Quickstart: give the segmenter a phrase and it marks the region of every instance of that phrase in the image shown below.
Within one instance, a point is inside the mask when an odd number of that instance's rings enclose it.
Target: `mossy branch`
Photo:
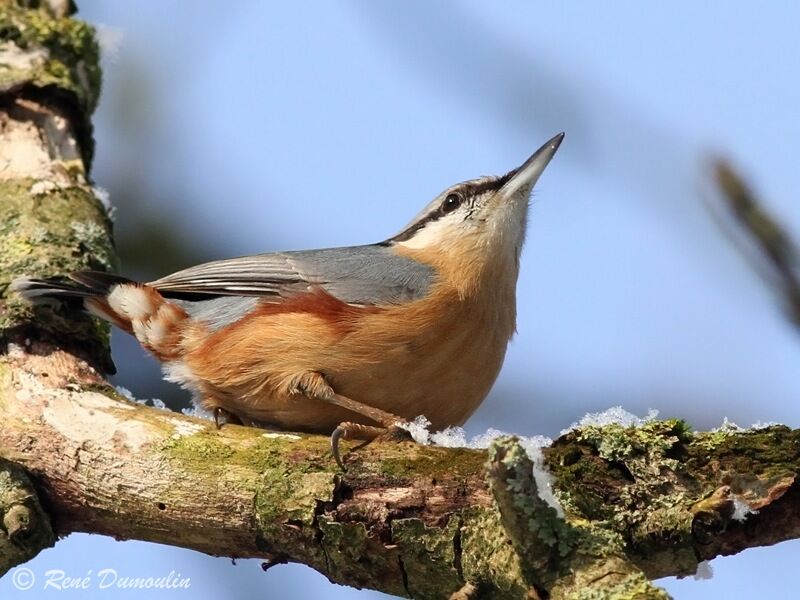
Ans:
[[[139,405],[123,399],[83,362],[62,351],[44,352],[35,343],[29,351],[14,347],[0,370],[0,454],[30,472],[51,514],[57,536],[82,531],[171,544],[216,555],[261,558],[268,562],[302,562],[326,574],[334,582],[418,598],[441,598],[465,589],[484,597],[533,597],[570,598],[595,587],[595,598],[665,597],[647,580],[668,575],[694,574],[699,561],[800,536],[800,491],[796,482],[800,459],[800,432],[779,426],[747,431],[690,432],[681,421],[652,421],[639,428],[585,426],[568,434],[543,451],[566,517],[560,520],[537,496],[530,462],[513,438],[500,440],[487,451],[430,447],[407,443],[373,444],[351,454],[346,475],[335,468],[325,437],[275,433],[231,425],[217,430],[213,423]]]
[[[800,536],[800,493],[796,482],[800,458],[800,432],[778,426],[756,431],[691,432],[681,421],[653,421],[639,428],[583,426],[544,450],[543,464],[551,471],[564,518],[539,498],[532,464],[514,438],[501,439],[488,451],[375,443],[351,455],[346,475],[334,467],[326,438],[275,433],[230,425],[218,430],[209,422],[146,407],[123,399],[100,375],[110,369],[106,327],[68,309],[32,308],[5,293],[0,314],[0,574],[28,559],[59,536],[78,531],[172,544],[216,555],[263,558],[268,565],[291,561],[307,564],[339,583],[418,598],[662,598],[666,594],[650,585],[652,577],[693,574],[700,560]],[[0,293],[16,275],[51,275],[81,268],[112,269],[116,262],[107,212],[93,193],[87,177],[92,150],[90,115],[99,94],[97,48],[91,28],[67,17],[69,1],[15,3],[5,0],[0,9]]]

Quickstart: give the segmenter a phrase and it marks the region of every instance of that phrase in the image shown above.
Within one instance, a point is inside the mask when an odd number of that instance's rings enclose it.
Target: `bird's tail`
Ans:
[[[180,331],[187,320],[187,313],[176,304],[168,301],[154,288],[117,275],[103,272],[84,271],[71,273],[66,277],[41,279],[19,278],[11,282],[10,289],[30,301],[37,303],[52,301],[80,302],[87,311],[108,321],[137,337],[144,346],[162,360],[170,360],[178,350]]]
[[[89,298],[107,296],[112,287],[119,284],[130,284],[135,282],[117,275],[103,272],[86,271],[71,273],[66,278],[58,277],[42,279],[22,277],[11,282],[9,289],[19,294],[26,299],[33,302],[40,302],[54,299],[59,300],[74,298]]]
[[[11,282],[9,289],[31,302],[38,304],[67,303],[77,308],[82,306],[86,310],[116,325],[126,331],[132,333],[132,322],[111,308],[108,302],[108,298],[113,289],[119,285],[139,286],[135,282],[117,275],[103,272],[84,271],[71,273],[64,277],[56,277],[43,279],[22,277]]]

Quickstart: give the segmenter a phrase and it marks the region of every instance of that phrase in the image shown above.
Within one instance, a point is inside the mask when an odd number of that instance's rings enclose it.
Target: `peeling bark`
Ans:
[[[375,443],[350,455],[346,475],[338,471],[330,456],[327,439],[227,425],[218,430],[209,422],[146,407],[123,399],[100,375],[111,368],[105,326],[65,306],[31,308],[5,293],[0,308],[0,572],[28,560],[57,537],[78,531],[171,544],[215,555],[264,558],[266,568],[289,561],[307,564],[339,583],[417,598],[665,598],[648,580],[666,575],[694,574],[700,560],[800,536],[800,432],[779,426],[753,431],[693,432],[679,420],[653,421],[637,428],[584,426],[557,440],[543,455],[565,514],[562,520],[539,496],[531,462],[513,438],[499,440],[487,451]],[[92,148],[90,116],[99,92],[97,49],[90,27],[66,17],[71,3],[51,0],[38,9],[20,8],[13,2],[0,2],[0,291],[17,275],[43,276],[79,269],[113,269],[116,263],[107,212],[92,192],[88,178]],[[754,511],[740,520],[743,505]]]

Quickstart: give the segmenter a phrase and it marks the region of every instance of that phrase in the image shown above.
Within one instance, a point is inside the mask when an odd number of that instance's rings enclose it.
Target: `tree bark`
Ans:
[[[420,446],[413,443],[374,444],[350,454],[347,474],[338,471],[330,457],[327,439],[229,425],[217,430],[213,423],[136,404],[119,396],[83,361],[63,351],[43,351],[36,345],[13,347],[4,360],[0,377],[0,453],[30,473],[48,510],[57,536],[81,531],[166,543],[217,555],[264,558],[267,562],[300,561],[326,574],[332,581],[417,598],[443,598],[467,586],[483,597],[572,597],[594,585],[601,597],[664,597],[648,583],[648,578],[695,573],[699,560],[800,536],[800,498],[796,478],[800,457],[800,433],[778,425],[759,430],[692,433],[679,421],[652,421],[639,428],[585,426],[564,436],[543,452],[566,517],[562,518],[539,498],[531,462],[513,438],[500,440],[487,451]],[[734,519],[744,506],[756,512]]]
[[[305,563],[339,583],[417,598],[664,598],[665,593],[649,584],[652,577],[693,574],[702,560],[800,536],[800,491],[796,482],[800,458],[800,432],[783,427],[694,433],[680,420],[652,421],[640,427],[584,425],[543,450],[542,466],[550,471],[563,516],[540,497],[533,464],[515,438],[499,439],[488,451],[422,446],[411,443],[374,443],[349,455],[347,473],[340,472],[331,460],[327,439],[227,425],[218,430],[209,422],[132,403],[107,384],[101,374],[110,370],[107,327],[67,307],[29,307],[7,292],[0,306],[0,558],[0,574],[29,559],[59,536],[79,531],[171,544],[215,555],[264,558],[266,565],[289,561]],[[99,92],[98,52],[91,28],[63,14],[70,3],[16,3],[0,2],[0,291],[17,275],[52,275],[79,269],[113,269],[116,261],[107,210],[93,192],[88,179],[92,148],[90,116]]]

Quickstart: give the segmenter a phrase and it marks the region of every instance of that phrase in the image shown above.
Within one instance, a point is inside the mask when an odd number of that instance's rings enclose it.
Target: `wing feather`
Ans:
[[[335,297],[348,304],[367,305],[390,304],[412,300],[423,296],[435,278],[435,272],[431,266],[394,253],[390,247],[378,245],[362,246],[255,255],[211,262],[188,268],[149,283],[165,295],[196,294],[214,296],[259,296],[279,300],[320,286]]]

